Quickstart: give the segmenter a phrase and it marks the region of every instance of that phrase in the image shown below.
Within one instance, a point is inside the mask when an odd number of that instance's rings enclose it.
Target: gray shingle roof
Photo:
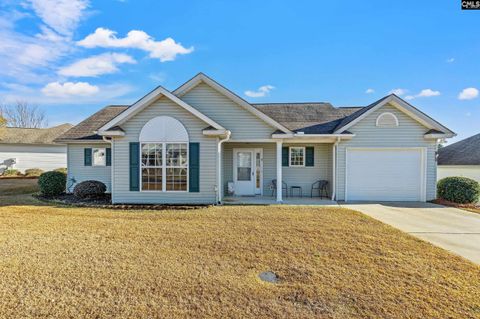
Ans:
[[[48,128],[28,128],[8,127],[4,129],[0,132],[0,143],[7,144],[55,144],[54,140],[68,130],[74,126],[70,124],[66,123],[60,125]]]
[[[342,119],[363,108],[361,107],[347,107],[335,108],[330,103],[321,102],[317,103],[270,103],[252,104],[253,106],[289,129],[296,132],[302,131],[306,134],[328,134],[333,132]]]
[[[480,134],[478,134],[444,147],[439,149],[438,154],[438,165],[480,165]]]
[[[336,131],[340,129],[350,123],[363,114],[380,103],[384,100],[390,97],[390,95],[389,95],[380,99],[365,107],[358,109],[354,112],[350,114],[340,121],[337,126],[334,130]]]
[[[86,119],[75,126],[56,139],[59,142],[69,140],[69,141],[76,140],[80,141],[87,140],[100,140],[103,138],[93,132],[97,130],[112,119],[129,107],[125,105],[112,105],[105,107]]]

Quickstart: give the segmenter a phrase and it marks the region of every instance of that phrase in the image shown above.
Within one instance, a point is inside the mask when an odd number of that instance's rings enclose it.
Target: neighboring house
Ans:
[[[26,128],[8,127],[0,131],[0,173],[9,168],[16,169],[23,172],[27,169],[34,168],[38,168],[46,171],[66,167],[66,146],[53,141],[58,137],[74,126],[70,124],[63,124],[49,128]]]
[[[302,187],[303,195],[310,196],[311,184],[318,180],[328,180],[331,198],[348,201],[361,200],[427,201],[436,197],[436,153],[438,140],[455,136],[453,132],[395,95],[389,95],[365,107],[334,108],[330,103],[296,103],[250,104],[201,72],[172,92],[160,86],[130,106],[108,106],[65,133],[57,141],[68,144],[68,177],[71,184],[90,179],[100,180],[107,185],[114,203],[218,203],[228,196],[229,184],[234,186],[235,196],[271,196],[272,180],[278,179],[276,201],[283,201],[282,184]]]
[[[478,134],[444,147],[440,148],[438,152],[438,179],[450,176],[459,176],[471,178],[480,182],[480,134]]]

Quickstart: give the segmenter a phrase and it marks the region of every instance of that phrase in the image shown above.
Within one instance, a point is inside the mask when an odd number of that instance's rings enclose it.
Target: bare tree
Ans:
[[[46,127],[48,124],[45,113],[40,109],[36,106],[32,105],[25,101],[18,101],[13,105],[5,105],[0,107],[0,114],[6,121],[6,125],[10,127],[33,128],[39,128]]]

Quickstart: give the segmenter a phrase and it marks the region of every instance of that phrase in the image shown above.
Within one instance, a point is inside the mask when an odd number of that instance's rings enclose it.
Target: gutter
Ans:
[[[221,173],[222,161],[221,159],[222,155],[221,151],[222,149],[222,144],[227,141],[230,140],[231,132],[232,131],[227,130],[226,132],[226,136],[224,139],[218,140],[217,147],[217,182],[218,180],[217,187],[217,196],[216,200],[217,204],[221,204],[222,196],[222,188],[223,190],[222,183]]]
[[[326,137],[345,138],[350,138],[355,137],[355,134],[311,134],[297,133],[289,134],[291,133],[287,134],[272,134],[272,138],[282,138],[280,139],[289,138],[305,138]]]

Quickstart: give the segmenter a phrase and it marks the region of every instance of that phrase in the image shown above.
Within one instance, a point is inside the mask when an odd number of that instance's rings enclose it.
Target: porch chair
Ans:
[[[319,193],[319,197],[322,198],[324,193],[325,193],[327,198],[329,198],[329,194],[328,189],[329,182],[326,180],[319,180],[315,182],[314,182],[311,187],[311,198],[313,198],[313,193],[314,191],[318,191]]]
[[[276,194],[277,188],[277,179],[273,179],[275,180],[272,180],[270,188],[271,187],[272,189],[272,196],[273,198]],[[285,196],[288,197],[288,188],[287,184],[283,181],[282,182],[282,195],[284,190],[285,192]]]

